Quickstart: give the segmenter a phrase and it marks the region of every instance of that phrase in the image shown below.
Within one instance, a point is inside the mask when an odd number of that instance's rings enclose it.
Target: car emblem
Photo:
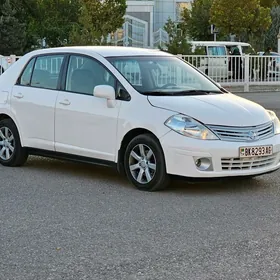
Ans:
[[[249,131],[248,135],[251,140],[256,140],[257,139],[257,135],[256,131]]]

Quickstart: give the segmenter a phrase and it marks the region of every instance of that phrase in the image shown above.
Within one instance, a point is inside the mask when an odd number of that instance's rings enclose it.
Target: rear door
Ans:
[[[17,117],[18,122],[22,135],[22,139],[25,146],[49,150],[54,150],[54,128],[55,106],[58,93],[57,89],[61,68],[64,58],[64,54],[59,54],[55,55],[41,55],[30,60],[23,72],[16,85],[14,86],[11,97],[11,108]]]

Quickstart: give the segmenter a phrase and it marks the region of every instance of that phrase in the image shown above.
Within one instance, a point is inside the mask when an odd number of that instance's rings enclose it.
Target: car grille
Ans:
[[[277,156],[277,153],[273,155],[261,157],[241,158],[222,158],[221,161],[222,169],[223,171],[238,170],[249,170],[261,168],[270,166],[274,164]]]
[[[240,127],[222,126],[208,125],[208,129],[209,127],[221,140],[226,141],[242,142],[245,141],[255,141],[271,137],[274,133],[274,127],[272,122],[271,122],[257,126],[247,127]]]

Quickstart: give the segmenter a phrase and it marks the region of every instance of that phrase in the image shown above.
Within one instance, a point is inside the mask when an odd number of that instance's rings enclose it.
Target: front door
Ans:
[[[116,100],[114,108],[107,107],[107,100],[102,98],[94,97],[93,94],[94,87],[98,85],[110,85],[115,87],[116,80],[104,66],[96,60],[85,56],[71,55],[69,61],[66,78],[65,89],[59,93],[56,105],[55,124],[55,147],[57,152],[60,152],[111,161],[114,161],[115,157],[117,130],[118,115],[121,103],[121,100]]]
[[[11,107],[14,113],[17,117],[18,124],[22,135],[22,141],[25,146],[49,150],[54,150],[54,129],[55,107],[56,101],[58,94],[57,87],[62,63],[64,58],[63,54],[59,55],[39,56],[34,58],[28,63],[19,80],[13,89],[11,97]]]

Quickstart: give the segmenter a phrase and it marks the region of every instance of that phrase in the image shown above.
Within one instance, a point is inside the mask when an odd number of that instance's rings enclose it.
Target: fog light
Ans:
[[[196,166],[199,167],[201,166],[201,160],[199,159],[198,158],[195,162]]]
[[[211,158],[194,158],[196,167],[199,171],[213,171],[212,161]]]

